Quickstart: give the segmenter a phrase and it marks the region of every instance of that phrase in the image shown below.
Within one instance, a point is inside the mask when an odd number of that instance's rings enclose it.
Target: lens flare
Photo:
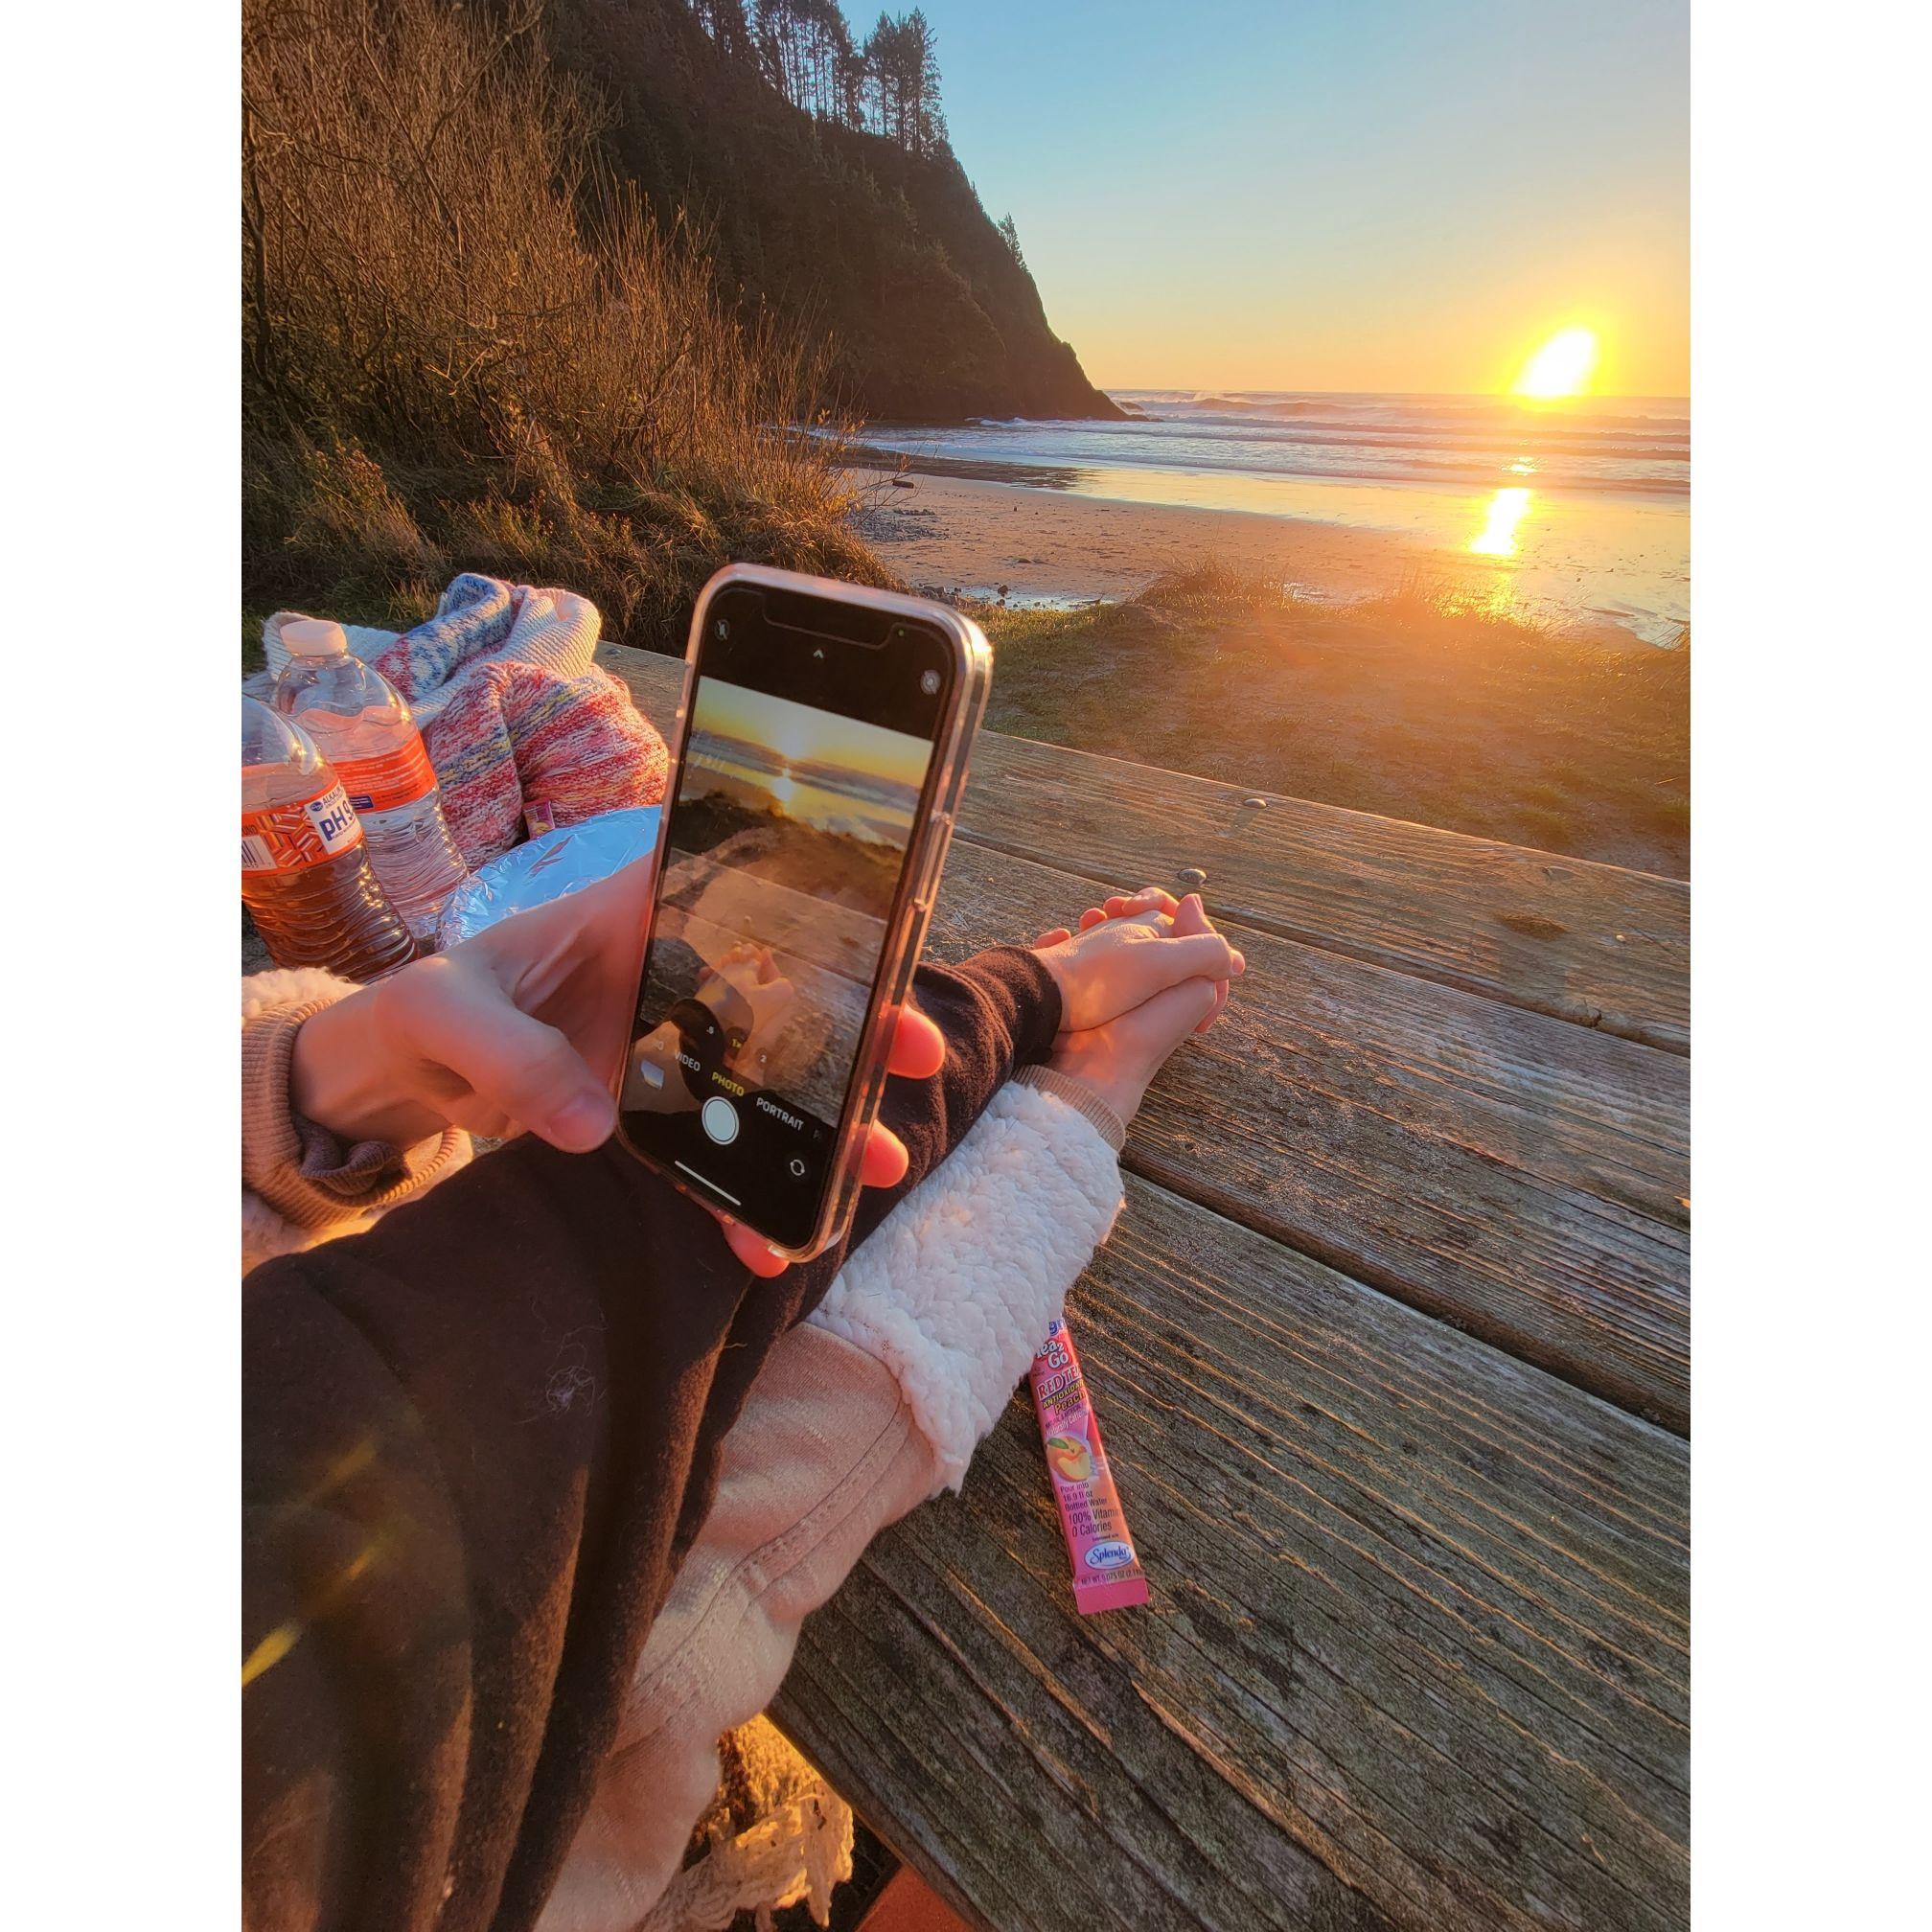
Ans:
[[[1582,326],[1561,330],[1530,356],[1513,385],[1512,394],[1522,398],[1552,400],[1577,396],[1586,390],[1598,360],[1598,347],[1596,332]]]
[[[1468,549],[1475,554],[1502,557],[1513,556],[1516,552],[1518,529],[1530,510],[1532,493],[1526,488],[1506,488],[1496,492],[1488,504],[1484,528],[1469,542]]]

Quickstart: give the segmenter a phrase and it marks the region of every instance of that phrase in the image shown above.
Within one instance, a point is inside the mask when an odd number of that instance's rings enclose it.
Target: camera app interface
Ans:
[[[932,749],[930,738],[706,673],[698,683],[665,854],[666,868],[621,1095],[631,1136],[769,1235],[799,1246],[812,1229],[835,1148]],[[803,669],[773,680],[815,689]],[[928,712],[937,678],[924,672]],[[814,660],[803,648],[792,654],[800,667]]]

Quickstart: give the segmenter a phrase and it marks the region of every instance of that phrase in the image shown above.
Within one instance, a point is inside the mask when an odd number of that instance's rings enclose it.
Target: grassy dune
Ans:
[[[773,426],[818,416],[824,403],[823,360],[774,328],[737,320],[716,299],[701,237],[663,230],[600,160],[595,138],[604,108],[585,86],[551,65],[530,0],[461,11],[437,0],[244,0],[242,207],[243,606],[254,611],[294,604],[400,625],[422,616],[452,571],[470,567],[577,588],[596,600],[613,630],[638,643],[673,641],[699,583],[728,557],[751,558],[876,582],[885,574],[845,520],[852,494],[826,448],[807,448]]]
[[[979,609],[999,661],[988,722],[1000,729],[1197,774],[1603,862],[1689,875],[1689,650],[1603,649],[1455,605],[1419,587],[1348,606],[1288,599],[1280,586],[1211,565],[1162,578],[1129,602],[1054,612]]]

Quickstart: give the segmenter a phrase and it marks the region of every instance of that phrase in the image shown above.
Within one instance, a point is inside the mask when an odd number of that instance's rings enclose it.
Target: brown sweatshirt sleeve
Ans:
[[[250,1011],[245,1003],[242,1029],[242,1184],[290,1227],[313,1233],[412,1196],[462,1164],[469,1155],[469,1136],[454,1128],[404,1150],[375,1141],[348,1145],[293,1112],[289,1090],[290,1063],[297,1032],[307,1019],[355,989],[345,981],[339,988]]]
[[[819,1300],[843,1260],[843,1246],[767,1282],[738,1265],[709,1216],[613,1145],[574,1158],[527,1138],[463,1170],[365,1233],[268,1263],[249,1277],[243,1296],[244,1891],[251,1926],[514,1928],[533,1923],[586,1806],[647,1632],[711,1501],[720,1445],[773,1344]],[[1001,948],[955,969],[922,968],[915,996],[947,1036],[946,1067],[932,1080],[889,1082],[884,1115],[912,1157],[905,1182],[862,1196],[855,1243],[960,1139],[1006,1078],[1049,1055],[1061,1010],[1052,978],[1032,953]]]

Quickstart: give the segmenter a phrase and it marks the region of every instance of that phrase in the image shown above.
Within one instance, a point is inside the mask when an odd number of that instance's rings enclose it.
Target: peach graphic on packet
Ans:
[[[1085,1438],[1076,1435],[1057,1434],[1046,1438],[1046,1449],[1050,1467],[1064,1481],[1085,1483],[1093,1479],[1094,1467],[1090,1446]]]

